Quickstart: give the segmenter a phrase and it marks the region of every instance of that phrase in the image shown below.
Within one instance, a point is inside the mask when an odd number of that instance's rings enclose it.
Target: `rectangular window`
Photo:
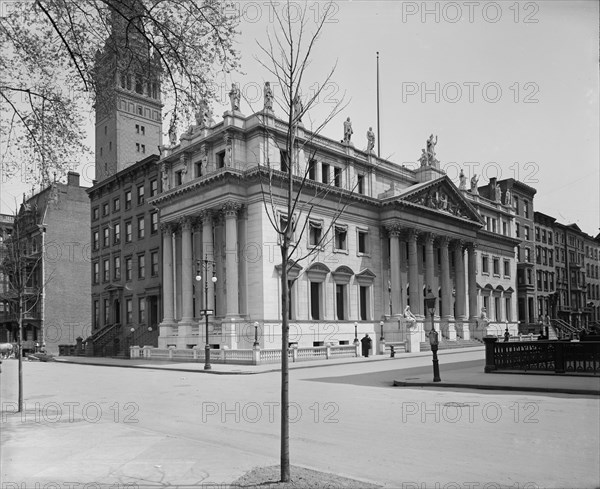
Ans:
[[[524,226],[524,239],[526,240],[530,240],[530,230],[529,226]]]
[[[197,178],[198,178],[202,176],[202,162],[201,160],[194,163],[194,170],[195,168],[194,177]]]
[[[536,273],[537,279],[537,290],[542,290],[542,272],[538,270]]]
[[[502,221],[502,233],[503,235],[507,235],[508,234],[508,230],[507,223],[506,221]]]
[[[540,229],[537,225],[535,228],[535,239],[538,243],[539,242],[541,238],[539,237],[541,236],[540,231]]]
[[[94,262],[93,265],[93,282],[94,284],[98,284],[99,282],[99,264],[98,262]]]
[[[99,209],[98,207],[94,207],[92,210],[92,220],[97,220],[99,217]]]
[[[150,196],[152,197],[158,194],[158,183],[157,179],[154,179],[150,181]]]
[[[360,313],[360,320],[369,320],[368,314],[369,308],[369,287],[364,286],[360,286],[359,289]]]
[[[317,161],[313,159],[309,159],[308,175],[308,179],[312,180],[316,180]]]
[[[153,277],[157,277],[159,273],[159,254],[157,251],[153,251],[152,253],[151,251],[151,276]]]
[[[357,177],[357,192],[360,194],[364,194],[364,175],[358,174]]]
[[[280,170],[283,172],[288,172],[289,168],[289,157],[288,152],[284,150],[280,150]]]
[[[127,257],[125,260],[126,271],[126,275],[125,277],[126,281],[131,281],[132,279],[132,266],[133,262],[131,257]]]
[[[369,253],[368,252],[368,232],[366,231],[358,230],[358,253],[363,254]]]
[[[513,321],[512,320],[511,303],[511,298],[506,296],[505,301],[505,320],[509,322]]]
[[[105,202],[102,207],[103,209],[103,216],[107,216],[109,213],[109,203],[107,202]]]
[[[525,260],[530,263],[532,263],[531,253],[531,249],[529,248],[525,248]]]
[[[137,124],[135,125],[136,133],[137,134],[141,133],[140,132],[140,128],[139,124]]]
[[[321,287],[321,283],[317,282],[310,282],[310,292],[311,314],[311,318],[314,320],[320,320],[320,301]]]
[[[487,256],[482,256],[482,273],[489,273],[489,261]]]
[[[109,324],[110,322],[110,303],[109,299],[104,299],[104,324],[105,326]]]
[[[521,224],[517,223],[515,225],[515,235],[517,238],[520,237],[520,225]]]
[[[110,232],[108,227],[107,227],[103,229],[103,247],[107,247],[110,246]]]
[[[330,165],[325,163],[323,163],[322,166],[322,179],[322,183],[328,184],[329,182],[329,177]]]
[[[180,170],[180,171],[175,172],[175,185],[178,186],[182,185],[183,183],[183,171]]]
[[[131,221],[129,221],[125,223],[125,228],[126,236],[125,241],[127,242],[131,242],[132,240],[132,225]]]
[[[342,187],[342,169],[337,167],[334,167],[334,186],[338,187]]]
[[[144,256],[143,254],[138,256],[138,278],[141,279],[145,279],[145,254]]]
[[[548,231],[548,244],[552,245],[553,243],[553,233],[550,231]]]
[[[93,250],[98,250],[99,246],[99,232],[94,230],[92,240],[93,246]]]
[[[504,260],[504,277],[506,278],[510,277],[510,261],[508,260]]]
[[[140,216],[142,217],[138,217],[137,226],[138,224],[138,239],[143,239],[145,236],[145,220],[144,216]]]
[[[117,257],[114,257],[114,279],[116,280],[120,280],[121,278],[121,261],[119,256],[115,256]]]
[[[136,152],[138,152],[139,154],[140,150],[140,144],[138,143],[134,144],[136,145]]]
[[[127,210],[131,208],[132,196],[131,190],[127,190],[125,193],[125,209]]]
[[[115,223],[114,226],[114,231],[113,236],[114,244],[116,244],[120,243],[121,236],[120,235],[120,223]]]
[[[103,281],[106,282],[110,281],[110,263],[108,259],[104,259],[106,260],[103,260]]]
[[[156,234],[158,231],[158,212],[152,212],[151,215],[151,234]]]
[[[137,199],[138,205],[143,205],[145,200],[144,197],[145,190],[144,185],[141,185],[137,187]]]
[[[523,204],[523,208],[524,216],[527,218],[529,218],[529,208],[528,201],[525,200]]]
[[[145,144],[141,144],[141,152],[144,153],[145,153]]]
[[[321,241],[322,235],[322,227],[321,223],[311,221],[309,224],[309,246],[319,246]]]
[[[144,135],[145,135],[145,126],[141,126],[141,134]]]
[[[146,321],[146,298],[139,298],[138,301],[138,322],[143,325]]]
[[[225,166],[225,151],[223,151],[216,154],[217,159],[216,157],[217,168],[224,168]]]
[[[335,226],[335,234],[334,241],[335,249],[340,250],[347,250],[347,228]]]
[[[131,298],[127,298],[129,299],[126,299],[126,323],[130,325],[133,321],[133,302]]]
[[[493,258],[493,274],[498,276],[500,275],[500,271],[499,264],[500,262],[498,258]]]
[[[93,329],[97,329],[99,327],[100,321],[99,301],[94,299],[93,304]]]
[[[345,320],[345,289],[346,289],[345,285],[340,284],[336,284],[336,315],[338,320]]]
[[[119,198],[115,198],[113,201],[113,208],[114,212],[116,212],[120,211],[120,200]]]

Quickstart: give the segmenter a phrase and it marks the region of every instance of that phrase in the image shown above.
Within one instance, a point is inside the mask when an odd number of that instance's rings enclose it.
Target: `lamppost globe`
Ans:
[[[217,277],[215,276],[213,276],[211,280],[212,280],[213,283],[216,283],[217,281]]]
[[[357,335],[357,330],[358,324],[355,320],[354,325],[355,333],[354,344],[357,345],[358,345],[359,341]]]
[[[384,331],[383,333],[384,322],[382,319],[379,323],[381,332],[380,339],[382,341],[384,341]]]
[[[260,346],[259,345],[258,338],[258,329],[259,325],[258,321],[256,321],[254,322],[255,334],[255,338],[253,346],[256,347]]]
[[[199,282],[203,279],[202,278],[201,275],[197,274],[199,275],[196,275],[195,280]]]

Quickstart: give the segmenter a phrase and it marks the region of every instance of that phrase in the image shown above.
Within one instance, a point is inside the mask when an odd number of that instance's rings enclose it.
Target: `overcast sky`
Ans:
[[[459,167],[469,176],[480,174],[480,186],[490,177],[518,179],[537,189],[534,208],[567,223],[575,222],[588,234],[596,235],[600,224],[599,85],[599,56],[598,1],[489,2],[417,2],[361,0],[335,2],[316,48],[303,90],[310,94],[337,60],[334,82],[324,88],[322,99],[309,118],[304,118],[305,126],[318,122],[332,108],[332,101],[346,96],[348,106],[322,132],[327,137],[342,139],[344,118],[351,117],[354,131],[353,142],[357,148],[366,149],[366,130],[376,127],[376,52],[380,51],[380,90],[381,156],[400,164],[415,165],[429,134],[438,135],[437,156],[450,177],[457,182]],[[225,77],[215,111],[217,116],[227,109],[227,92],[232,80],[239,83],[249,102],[243,100],[241,110],[247,115],[263,107],[259,97],[264,80],[276,81],[253,57],[260,54],[255,41],[266,42],[266,30],[275,28],[274,17],[266,1],[235,2],[235,9],[242,15],[240,45],[243,73]],[[24,190],[17,182],[2,182],[1,212],[12,212],[14,198]],[[309,30],[314,27],[314,17],[324,13],[324,2],[308,2]],[[303,3],[293,4],[292,21]],[[93,125],[90,129],[90,145],[93,140]],[[281,12],[283,1],[274,6]]]

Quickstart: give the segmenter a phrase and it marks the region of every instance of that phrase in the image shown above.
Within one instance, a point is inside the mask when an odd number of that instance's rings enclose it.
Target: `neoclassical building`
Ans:
[[[429,287],[436,296],[435,325],[449,341],[492,333],[501,334],[508,327],[513,334],[517,333],[515,248],[519,241],[513,237],[513,206],[478,194],[476,185],[468,190],[463,179],[459,188],[441,171],[432,135],[416,171],[377,157],[372,151],[358,150],[350,140],[339,142],[314,134],[299,125],[292,159],[285,150],[286,124],[268,109],[249,116],[234,110],[226,112],[221,123],[211,125],[201,121],[162,149],[160,164],[162,191],[148,202],[159,209],[162,235],[163,313],[159,335],[159,347],[191,348],[205,343],[205,308],[215,312],[209,318],[209,342],[213,347],[246,348],[253,346],[256,322],[262,348],[280,348],[281,303],[280,284],[281,258],[275,224],[284,218],[288,164],[293,164],[295,192],[306,173],[302,197],[295,213],[295,262],[290,274],[290,341],[306,347],[326,343],[347,344],[369,332],[377,340],[382,320],[388,338],[405,333],[410,323],[400,319],[408,304],[417,319],[416,330],[422,333],[431,327],[423,301]]]

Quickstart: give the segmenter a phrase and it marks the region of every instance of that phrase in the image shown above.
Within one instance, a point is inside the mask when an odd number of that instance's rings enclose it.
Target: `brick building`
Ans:
[[[556,273],[554,256],[555,252],[555,227],[556,219],[540,212],[534,211],[534,217],[535,229],[534,233],[535,243],[535,255],[536,259],[535,266],[536,282],[537,304],[537,312],[538,324],[543,317],[543,322],[547,323],[547,318],[557,318],[556,301]]]
[[[16,215],[11,238],[6,242],[8,262],[4,262],[4,273],[9,276],[9,289],[3,296],[5,312],[0,318],[0,328],[11,342],[16,342],[18,337],[17,295],[11,275],[22,269],[24,285],[23,345],[24,351],[32,351],[37,343],[44,343],[48,352],[58,354],[58,344],[74,344],[77,337],[85,338],[90,332],[90,311],[88,298],[90,294],[89,235],[84,225],[89,215],[89,201],[85,188],[79,185],[79,174],[69,171],[67,184],[56,182],[24,201]]]
[[[91,204],[91,279],[92,335],[90,340],[95,355],[112,356],[126,353],[130,344],[157,346],[161,288],[160,273],[160,234],[158,222],[158,213],[146,200],[158,195],[159,185],[157,162],[159,156],[153,155],[96,184],[88,191]]]
[[[14,221],[14,216],[12,215],[0,214],[0,264],[1,264],[8,255],[7,240],[11,237]],[[3,297],[9,290],[9,280],[8,276],[3,270],[2,266],[0,265],[0,297]],[[8,301],[0,299],[0,324],[7,325],[7,319],[5,315],[9,313],[10,310]],[[0,342],[7,342],[11,341],[10,332],[6,327],[0,327]]]

